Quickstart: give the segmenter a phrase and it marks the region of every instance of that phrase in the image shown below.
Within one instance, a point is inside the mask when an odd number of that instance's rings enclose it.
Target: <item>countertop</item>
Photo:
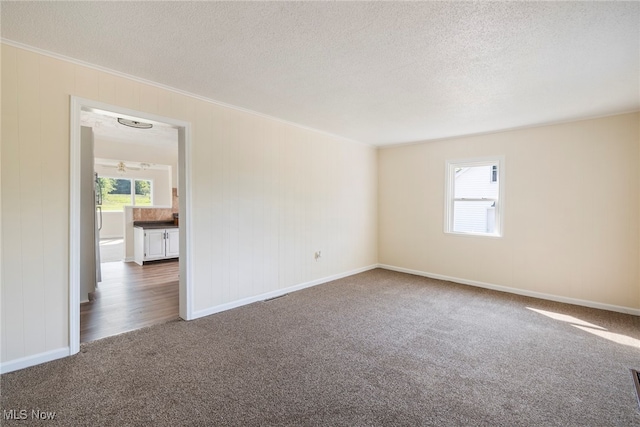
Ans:
[[[175,228],[179,228],[179,226],[175,225],[173,221],[134,221],[134,227],[145,229],[160,229]]]

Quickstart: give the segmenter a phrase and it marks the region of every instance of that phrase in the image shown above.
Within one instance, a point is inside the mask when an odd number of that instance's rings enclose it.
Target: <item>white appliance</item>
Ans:
[[[81,214],[80,221],[80,298],[81,302],[89,301],[89,294],[95,292],[97,284],[101,279],[99,241],[100,216],[101,210],[97,208],[101,202],[98,198],[98,193],[96,185],[97,179],[94,169],[94,141],[92,128],[82,126],[81,131],[81,147],[80,152],[81,156],[80,209]]]
[[[102,228],[103,221],[102,223],[102,187],[101,182],[97,173],[94,173],[95,177],[94,184],[94,195],[96,206],[95,231],[95,246],[96,268],[96,283],[101,282],[101,270],[100,247],[100,231]]]

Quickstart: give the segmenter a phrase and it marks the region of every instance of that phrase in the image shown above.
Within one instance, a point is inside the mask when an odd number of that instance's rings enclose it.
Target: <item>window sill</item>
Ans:
[[[494,239],[499,239],[504,238],[502,234],[477,233],[469,232],[460,232],[448,231],[444,231],[444,234],[449,235],[463,237],[478,237]]]

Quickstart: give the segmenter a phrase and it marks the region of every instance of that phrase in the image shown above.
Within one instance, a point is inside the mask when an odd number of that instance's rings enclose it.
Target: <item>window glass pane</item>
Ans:
[[[135,206],[151,206],[151,182],[147,180],[135,180]]]
[[[499,193],[498,182],[491,179],[494,165],[488,165],[484,166],[477,166],[456,168],[455,172],[454,193],[454,198],[486,198],[497,199]],[[496,177],[497,179],[497,165],[495,168]]]
[[[492,201],[454,201],[453,232],[460,232],[483,233],[494,233],[496,220],[495,203]]]
[[[131,191],[131,180],[127,179],[107,178],[98,178],[101,180],[103,191],[102,209],[105,211],[123,211],[123,206],[132,204]]]

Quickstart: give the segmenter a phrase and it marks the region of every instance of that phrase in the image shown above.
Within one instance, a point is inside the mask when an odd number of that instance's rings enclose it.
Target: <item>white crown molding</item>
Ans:
[[[566,119],[494,130],[420,140],[378,145],[355,140],[342,136],[296,123],[262,113],[212,99],[139,77],[114,70],[70,57],[4,38],[0,38],[0,42],[6,45],[40,54],[49,57],[65,61],[76,65],[85,67],[134,81],[193,98],[207,103],[253,115],[305,130],[317,133],[346,142],[353,143],[376,148],[377,150],[416,145],[427,143],[502,133],[571,123],[640,112],[638,108],[621,112],[570,119]]]
[[[355,140],[342,136],[289,121],[262,113],[209,98],[169,86],[139,77],[114,70],[77,59],[4,38],[0,38],[0,43],[20,49],[33,52],[42,55],[92,69],[119,77],[125,78],[130,80],[189,97],[218,106],[238,111],[281,123],[290,126],[320,134],[346,142],[358,144],[370,147],[375,147],[375,145]]]

